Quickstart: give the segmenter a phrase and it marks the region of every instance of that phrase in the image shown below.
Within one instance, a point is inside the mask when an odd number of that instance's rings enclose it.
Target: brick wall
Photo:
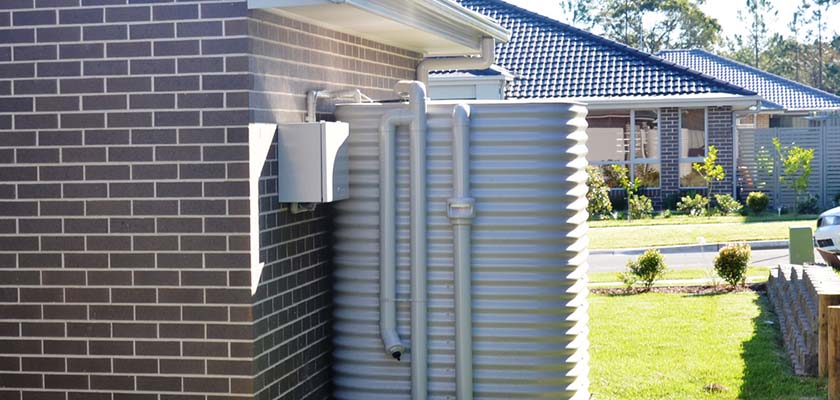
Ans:
[[[327,398],[329,207],[294,217],[271,200],[278,172],[269,159],[261,185],[261,248],[266,266],[257,295],[251,296],[249,230],[248,123],[255,120],[300,121],[305,88],[349,84],[379,95],[398,78],[410,77],[406,67],[416,61],[406,53],[292,21],[260,14],[250,17],[242,1],[108,0],[0,0],[0,399],[108,399],[112,400],[223,399],[284,398]],[[288,34],[269,47],[286,53],[262,52],[266,40],[248,40],[266,27]],[[255,46],[254,62],[274,58],[272,70],[250,70],[249,46]],[[263,94],[257,81],[277,85],[273,94]]]
[[[679,192],[679,144],[680,116],[678,108],[660,108],[660,122],[661,170],[660,180],[661,194],[663,199],[669,196],[676,196]]]
[[[734,152],[733,129],[734,120],[731,107],[727,106],[725,107],[709,107],[707,114],[708,145],[714,145],[718,152],[718,164],[722,166],[726,175],[722,181],[713,183],[712,188],[713,193],[733,195],[733,182],[734,176],[733,172]]]
[[[330,355],[331,284],[330,277],[330,206],[320,206],[314,211],[295,215],[288,213],[288,204],[276,204],[277,180],[276,148],[272,148],[262,174],[260,188],[261,203],[260,210],[261,259],[266,264],[255,299],[254,315],[256,340],[255,345],[256,370],[255,389],[257,399],[329,399]],[[252,65],[255,87],[252,97],[252,114],[255,122],[301,122],[305,116],[305,92],[315,89],[359,88],[371,98],[386,99],[395,97],[392,89],[397,80],[414,78],[414,71],[419,55],[264,12],[257,12],[249,22],[254,52]],[[329,103],[319,108],[322,117],[329,117],[332,108]],[[294,61],[275,55],[294,54]],[[308,68],[297,68],[299,62],[308,63]]]

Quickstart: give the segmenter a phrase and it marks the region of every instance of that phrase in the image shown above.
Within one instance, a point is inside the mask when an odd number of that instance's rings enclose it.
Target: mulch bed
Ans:
[[[735,287],[725,284],[714,286],[710,285],[684,286],[657,286],[649,289],[639,288],[604,288],[590,289],[590,293],[595,294],[612,296],[623,295],[629,295],[643,293],[660,293],[677,294],[700,295],[719,294],[735,292],[753,292],[762,293],[766,292],[766,283],[754,283],[743,287],[739,286]]]

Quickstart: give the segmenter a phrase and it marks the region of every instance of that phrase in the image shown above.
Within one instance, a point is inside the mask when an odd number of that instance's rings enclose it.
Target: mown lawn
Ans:
[[[701,237],[708,243],[760,240],[777,240],[788,239],[790,226],[809,226],[815,230],[816,216],[800,216],[796,219],[780,220],[750,220],[746,217],[727,217],[693,218],[684,216],[677,218],[641,220],[619,224],[615,221],[590,221],[590,249],[633,248],[674,245],[697,244]],[[647,221],[648,225],[642,225]]]
[[[596,400],[698,399],[783,400],[824,399],[826,393],[825,380],[793,376],[781,346],[777,322],[768,305],[767,298],[752,292],[713,295],[649,294],[618,296],[593,295],[590,299],[591,390]],[[706,391],[707,385],[717,385],[718,391]]]
[[[699,269],[689,269],[687,270],[671,270],[667,271],[661,280],[677,280],[700,279],[710,278],[710,271]],[[762,282],[768,280],[770,267],[762,267],[749,267],[747,271],[747,276],[751,282]],[[589,283],[619,282],[616,272],[597,272],[588,274]]]

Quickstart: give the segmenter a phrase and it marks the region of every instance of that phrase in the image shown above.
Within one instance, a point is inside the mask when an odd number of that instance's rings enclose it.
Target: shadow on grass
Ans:
[[[818,214],[786,214],[779,216],[774,213],[762,213],[764,214],[756,215],[750,214],[745,216],[744,223],[780,222],[788,221],[811,220],[816,221],[818,217]]]
[[[738,398],[742,400],[781,400],[826,399],[826,381],[822,379],[795,376],[789,359],[783,345],[778,319],[773,311],[766,294],[762,293],[754,300],[760,311],[759,315],[752,320],[755,328],[754,336],[742,344],[742,357],[745,365],[743,381]]]

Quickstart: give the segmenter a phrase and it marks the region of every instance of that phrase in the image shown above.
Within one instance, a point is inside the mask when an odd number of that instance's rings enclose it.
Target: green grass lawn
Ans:
[[[663,280],[675,280],[696,279],[709,278],[709,271],[700,269],[689,269],[687,270],[670,270],[665,273]],[[749,267],[747,271],[747,277],[753,282],[759,282],[766,281],[769,275],[770,267]],[[589,283],[619,282],[616,272],[599,272],[597,273],[588,273]]]
[[[594,398],[599,400],[696,399],[785,400],[824,399],[826,393],[825,380],[793,376],[780,344],[780,336],[775,317],[770,310],[766,297],[751,292],[713,295],[649,294],[618,296],[594,295],[590,297],[591,389]],[[721,392],[707,392],[704,387],[712,384],[723,385]]]
[[[633,248],[689,244],[697,244],[701,236],[708,243],[760,240],[776,240],[789,238],[789,226],[809,226],[815,230],[816,216],[782,216],[784,220],[775,220],[767,218],[743,217],[719,217],[695,218],[681,216],[677,217],[632,221],[590,221],[590,249]]]

